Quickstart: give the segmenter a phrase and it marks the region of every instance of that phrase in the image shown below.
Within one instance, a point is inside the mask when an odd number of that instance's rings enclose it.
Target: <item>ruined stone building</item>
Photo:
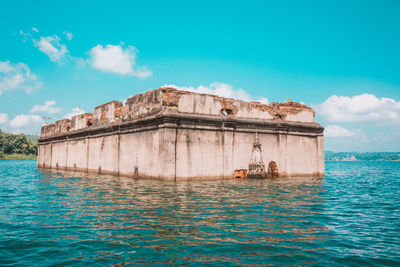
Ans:
[[[307,106],[294,102],[264,104],[224,98],[213,95],[201,94],[178,90],[173,88],[161,88],[136,95],[128,99],[125,105],[116,100],[96,107],[93,114],[89,113],[73,116],[71,120],[65,119],[42,127],[39,142],[38,167],[43,168],[109,174],[140,178],[146,178],[175,181],[180,180],[209,179],[232,179],[235,170],[245,170],[249,177],[262,178],[275,176],[283,177],[304,176],[311,177],[324,176],[324,162],[323,127],[314,122],[314,111]]]

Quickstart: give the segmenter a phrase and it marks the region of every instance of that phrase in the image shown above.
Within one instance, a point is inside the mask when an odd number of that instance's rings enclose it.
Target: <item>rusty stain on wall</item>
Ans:
[[[270,161],[268,166],[268,170],[267,173],[268,177],[274,178],[278,178],[279,176],[278,168],[276,162],[274,161]]]

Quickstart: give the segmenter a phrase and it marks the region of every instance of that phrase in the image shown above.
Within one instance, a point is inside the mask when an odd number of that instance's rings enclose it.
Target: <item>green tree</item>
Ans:
[[[38,154],[37,153],[37,141],[31,138],[29,138],[23,134],[15,134],[5,133],[0,130],[0,157],[4,157],[4,155],[11,154],[34,155]]]

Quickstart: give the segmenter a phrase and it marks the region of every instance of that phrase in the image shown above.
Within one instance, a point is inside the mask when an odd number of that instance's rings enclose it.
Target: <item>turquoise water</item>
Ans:
[[[400,162],[326,162],[326,178],[193,182],[168,183],[153,181],[143,181],[126,178],[105,177],[68,173],[47,173],[36,169],[36,161],[0,161],[0,265],[103,265],[189,265],[314,265],[318,266],[333,265],[353,266],[400,265]]]

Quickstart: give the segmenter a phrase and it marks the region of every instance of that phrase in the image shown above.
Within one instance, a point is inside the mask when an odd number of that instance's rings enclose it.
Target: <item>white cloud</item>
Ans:
[[[140,78],[144,78],[152,75],[152,72],[145,67],[134,68],[136,62],[135,62],[138,51],[134,46],[128,46],[124,49],[121,45],[107,45],[103,47],[103,45],[97,45],[91,49],[89,53],[91,58],[90,60],[93,67],[98,69],[102,71],[109,72],[118,73],[118,74],[135,76]]]
[[[38,29],[33,27],[32,29],[32,33],[26,33],[21,30],[18,32],[24,37],[23,41],[27,43],[27,40],[31,40],[34,46],[39,48],[38,49],[49,57],[52,62],[58,63],[62,63],[66,59],[68,55],[68,51],[66,45],[62,44],[61,39],[56,35],[48,36],[46,37],[42,36],[37,39],[33,37],[40,31]],[[72,33],[64,32],[68,40],[72,39]]]
[[[209,85],[210,86],[205,86],[201,85],[196,88],[188,86],[188,87],[184,86],[168,85],[167,84],[162,87],[172,87],[177,89],[182,90],[198,93],[207,94],[217,95],[223,97],[229,98],[240,99],[246,101],[250,101],[251,99],[250,95],[245,91],[242,89],[235,89],[230,85],[225,83],[219,82],[214,82]]]
[[[364,121],[400,121],[400,102],[394,100],[394,99],[385,97],[379,98],[372,94],[362,94],[351,97],[345,96],[339,96],[333,95],[321,104],[316,106],[317,111],[327,119],[327,121],[337,122]]]
[[[262,103],[263,104],[269,104],[269,100],[267,98],[263,97],[260,98],[255,101]]]
[[[8,114],[4,113],[0,113],[0,125],[3,124],[5,124],[9,121]]]
[[[44,124],[44,122],[40,116],[36,115],[18,114],[20,115],[16,115],[13,119],[9,121],[8,126],[6,123],[5,128],[5,130],[9,132],[16,133],[34,134],[38,134],[40,133],[40,129]]]
[[[73,34],[71,32],[65,31],[63,32],[66,37],[68,41],[71,41],[73,37]]]
[[[30,111],[30,113],[44,113],[51,114],[58,113],[62,110],[60,108],[55,106],[56,105],[56,101],[54,100],[49,100],[51,101],[46,101],[44,105],[35,105]]]
[[[31,115],[19,114],[12,119],[9,124],[11,128],[18,128],[32,126],[40,124],[42,124],[42,120],[40,116],[36,115]]]
[[[71,119],[72,117],[73,116],[85,113],[85,111],[79,107],[74,107],[76,108],[73,108],[71,112],[67,114],[62,118],[66,119]]]
[[[44,53],[49,57],[51,61],[56,63],[60,63],[64,60],[68,53],[67,47],[60,42],[60,38],[56,35],[52,35],[54,36],[42,37],[41,36],[39,40],[32,39],[34,46],[38,47],[40,51]]]
[[[27,65],[23,63],[19,63],[13,64],[8,61],[0,61],[0,96],[3,92],[18,89],[22,89],[29,93],[34,89],[41,87],[41,82],[37,78],[35,74],[31,73],[30,69]]]
[[[347,137],[354,136],[355,134],[355,132],[348,130],[340,126],[336,125],[327,125],[326,129],[325,127],[324,135],[327,137],[334,137],[332,138],[339,137]]]

